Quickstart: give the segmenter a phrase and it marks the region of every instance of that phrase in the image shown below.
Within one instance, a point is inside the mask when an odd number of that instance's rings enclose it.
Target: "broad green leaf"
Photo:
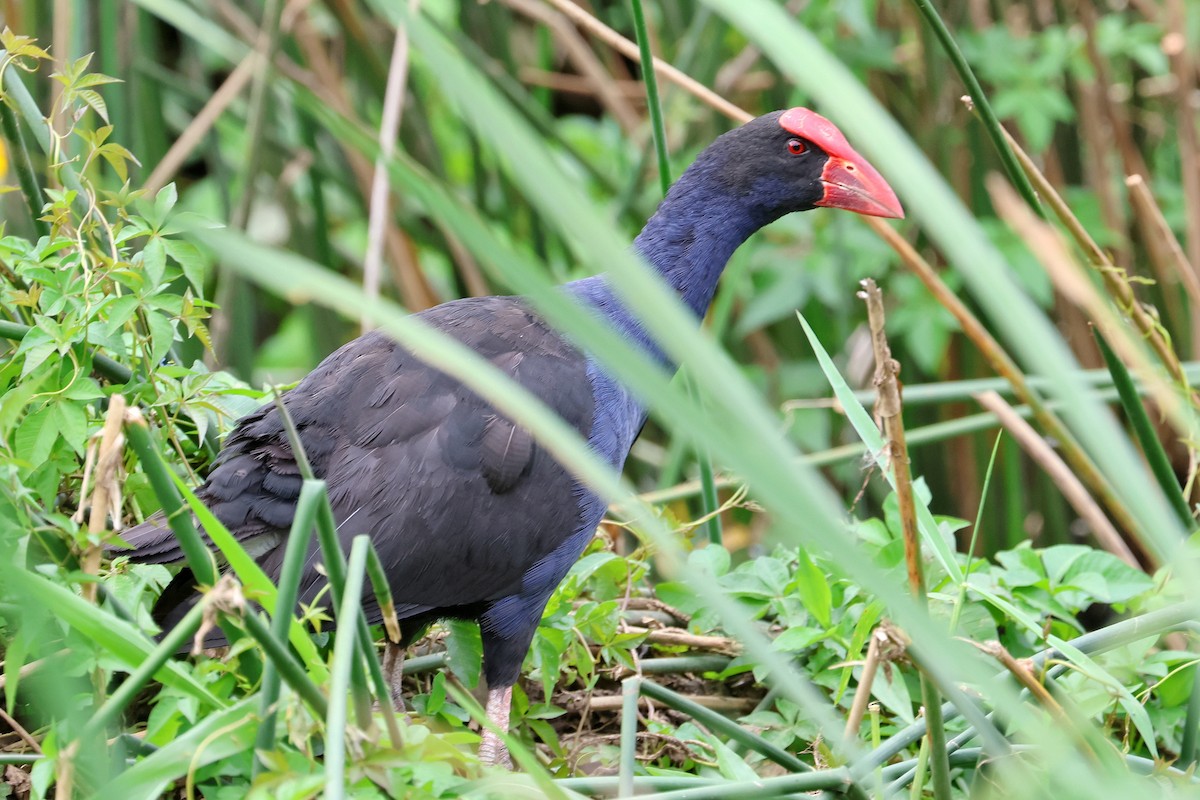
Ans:
[[[10,569],[7,577],[31,599],[53,609],[56,617],[92,640],[131,670],[143,662],[153,650],[154,644],[135,628],[85,600],[58,584],[20,568]],[[155,680],[193,695],[208,705],[219,708],[226,705],[194,678],[187,666],[174,661],[168,661],[154,676]]]

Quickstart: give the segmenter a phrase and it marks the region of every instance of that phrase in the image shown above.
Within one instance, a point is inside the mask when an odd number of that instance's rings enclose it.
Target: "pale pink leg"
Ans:
[[[509,731],[509,723],[512,695],[512,686],[488,689],[486,705],[486,715],[493,724],[505,732]],[[480,758],[485,764],[503,766],[512,770],[512,761],[507,748],[500,737],[485,727],[479,752]]]
[[[403,664],[406,650],[402,647],[389,641],[385,645],[384,657],[382,666],[385,677],[389,685],[393,707],[398,711],[402,712],[406,710],[402,692]]]

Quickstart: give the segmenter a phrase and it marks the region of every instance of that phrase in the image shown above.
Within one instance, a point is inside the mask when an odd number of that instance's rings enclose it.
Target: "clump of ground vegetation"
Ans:
[[[1194,797],[1200,711],[1194,530],[1197,349],[1200,345],[1200,175],[1195,103],[1200,12],[1185,3],[967,3],[941,17],[930,3],[812,2],[783,7],[761,0],[611,4],[555,0],[398,4],[141,0],[125,3],[0,4],[0,773],[0,797],[784,797],[819,791],[861,797]],[[739,252],[701,335],[649,314],[654,334],[688,352],[686,384],[628,366],[654,412],[622,482],[574,455],[571,467],[612,499],[609,518],[548,605],[513,698],[513,775],[479,764],[479,629],[463,622],[435,626],[405,662],[408,710],[392,713],[377,654],[386,628],[329,624],[328,605],[357,620],[359,587],[378,585],[369,543],[325,551],[331,592],[292,616],[289,588],[272,584],[191,495],[236,419],[274,397],[366,322],[409,342],[424,334],[401,313],[467,294],[527,292],[554,313],[553,283],[603,269],[635,294],[645,278],[624,250],[664,186],[712,136],[750,114],[801,103],[820,108],[887,174],[910,214],[899,226],[833,215],[782,220]],[[172,571],[104,554],[119,529],[165,507],[183,541],[196,542],[193,514],[212,535],[228,568],[191,564],[208,590],[199,608],[164,638],[150,614]],[[321,481],[308,481],[292,538],[332,539]],[[230,647],[183,656],[196,631],[216,622],[234,633]],[[530,413],[519,420],[566,453],[580,450]],[[578,331],[590,350],[616,364],[621,350]],[[673,66],[646,87],[652,49]]]

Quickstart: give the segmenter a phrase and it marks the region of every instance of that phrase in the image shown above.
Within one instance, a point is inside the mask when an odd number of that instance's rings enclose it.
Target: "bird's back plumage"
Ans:
[[[380,554],[400,616],[422,619],[483,610],[494,601],[542,587],[528,585],[527,576],[568,537],[599,521],[584,518],[578,483],[524,431],[454,379],[421,360],[378,331],[356,339],[331,355],[283,398],[316,476],[325,479],[340,539],[345,547],[355,535],[369,534]],[[485,297],[454,301],[420,313],[424,321],[473,349],[539,398],[586,438],[591,432],[594,406],[585,357],[516,297]],[[277,578],[302,481],[281,417],[272,403],[240,420],[198,496],[272,577]],[[155,517],[123,534],[135,560],[162,563],[181,562],[183,553],[161,517]],[[302,577],[300,601],[310,602],[323,585],[315,542]],[[378,613],[373,594],[363,596],[370,616]],[[167,621],[178,614],[161,608]]]

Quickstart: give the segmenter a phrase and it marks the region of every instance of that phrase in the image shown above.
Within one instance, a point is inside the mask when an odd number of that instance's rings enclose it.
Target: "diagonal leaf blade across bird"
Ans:
[[[481,626],[489,718],[507,730],[512,689],[547,600],[593,536],[605,510],[604,502],[536,445],[532,437],[455,380],[421,361],[383,334],[374,331],[339,348],[283,397],[316,476],[326,481],[340,539],[346,548],[355,535],[369,534],[382,559],[407,645],[436,619],[476,619]],[[808,109],[795,108],[757,118],[715,140],[677,181],[633,245],[699,318],[706,312],[729,256],[756,230],[786,214],[824,206],[884,217],[904,216],[890,186],[829,121]],[[520,296],[457,299],[418,314],[425,322],[473,349],[547,404],[616,469],[620,469],[647,416],[642,405],[590,357],[545,323]],[[239,421],[198,495],[272,577],[277,579],[302,482],[281,416],[270,403]],[[603,274],[568,283],[563,288],[627,338],[666,364],[667,358],[619,301]],[[182,563],[183,553],[160,514],[124,533],[134,561]],[[160,600],[155,614],[166,628],[179,620],[196,601],[191,574],[185,568]],[[312,603],[325,583],[313,549],[299,587],[301,603]],[[500,739],[486,731],[480,753],[486,761],[509,763]],[[381,617],[373,594],[362,598],[369,620]]]

